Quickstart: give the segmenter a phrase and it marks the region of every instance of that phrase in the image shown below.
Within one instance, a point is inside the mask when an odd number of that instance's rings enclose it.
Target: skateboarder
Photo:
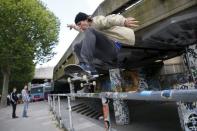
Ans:
[[[76,15],[75,20],[75,24],[67,25],[70,29],[74,28],[76,30],[84,33],[84,37],[81,42],[80,42],[74,46],[74,51],[79,60],[80,65],[86,70],[90,71],[93,75],[96,71],[94,65],[95,60],[98,59],[108,63],[117,61],[117,53],[120,48],[121,44],[123,44],[134,45],[135,41],[135,37],[134,32],[132,28],[137,26],[138,21],[131,17],[126,18],[121,15],[117,15],[113,14],[105,17],[106,16],[96,16],[92,18],[88,15],[84,13],[80,12]]]

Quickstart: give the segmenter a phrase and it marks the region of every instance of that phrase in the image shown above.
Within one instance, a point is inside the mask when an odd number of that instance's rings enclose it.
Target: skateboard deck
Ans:
[[[88,72],[81,67],[81,66],[74,64],[70,64],[66,66],[64,70],[65,74],[64,76],[67,78],[67,82],[69,83],[70,89],[73,94],[74,91],[76,87],[78,93],[79,92],[84,92],[82,93],[87,92],[85,93],[90,92],[94,92],[94,91],[96,84],[96,78],[100,76],[98,75],[91,75],[90,72]]]
[[[80,66],[76,64],[70,64],[68,65],[64,68],[65,76],[67,76],[71,78],[73,82],[74,81],[82,81],[93,80],[98,76],[91,75],[91,73],[85,70]]]
[[[68,65],[64,68],[65,74],[71,77],[78,77],[76,76],[81,77],[84,75],[91,75],[91,74],[84,70],[81,66],[74,64],[70,64]]]

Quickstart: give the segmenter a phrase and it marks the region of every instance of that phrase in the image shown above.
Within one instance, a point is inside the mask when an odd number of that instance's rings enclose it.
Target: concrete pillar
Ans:
[[[69,84],[70,90],[71,95],[72,94],[75,93],[74,89],[74,85],[71,79],[72,78],[68,78],[68,80],[67,80]],[[75,97],[71,97],[71,100],[75,100]]]
[[[184,57],[185,61],[186,72],[185,75],[182,76],[179,82],[180,83],[176,85],[177,90],[178,89],[185,90],[192,89],[196,89],[197,85],[197,49],[197,45],[191,45],[193,46],[188,46],[190,47],[186,49],[186,52]],[[182,129],[185,131],[195,131],[197,128],[197,102],[195,101],[193,102],[177,102],[178,108],[178,112]]]
[[[126,101],[119,99],[113,99],[113,104],[114,108],[115,118],[116,124],[120,125],[124,125],[129,124],[130,120],[129,115],[129,109]],[[119,69],[112,69],[110,70],[109,70],[111,85],[111,91],[114,92],[121,92],[122,90],[123,80],[121,74],[121,70]]]

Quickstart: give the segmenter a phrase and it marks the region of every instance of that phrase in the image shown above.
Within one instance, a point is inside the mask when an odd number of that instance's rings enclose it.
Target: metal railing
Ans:
[[[97,98],[102,100],[103,102],[103,99],[111,99],[116,100],[114,99],[129,100],[135,100],[154,101],[169,101],[180,102],[178,101],[185,102],[190,102],[197,101],[197,90],[193,89],[191,90],[171,90],[155,91],[151,91],[131,92],[124,93],[118,92],[113,92],[93,93],[80,93],[60,94],[52,94],[48,95],[48,102],[50,109],[53,113],[55,117],[58,120],[60,127],[64,127],[68,130],[70,131],[74,131],[72,116],[71,100],[75,97],[84,98]],[[64,122],[62,118],[61,105],[61,97],[67,98],[67,106],[65,106],[67,110],[67,115],[68,117],[66,123]],[[107,127],[106,127],[108,131],[112,131],[111,126]],[[57,108],[58,106],[58,110]]]
[[[71,102],[71,97],[66,95],[67,94],[49,94],[48,97],[48,102],[50,111],[51,111],[59,123],[60,128],[64,128],[63,127],[70,131],[74,131],[72,119],[72,112],[71,105],[70,100]],[[67,119],[66,121],[65,119],[66,123],[63,121],[62,114],[62,109],[61,105],[65,105],[61,103],[61,97],[67,97],[68,105],[63,108],[64,109],[68,110],[68,118],[69,122],[67,124]]]

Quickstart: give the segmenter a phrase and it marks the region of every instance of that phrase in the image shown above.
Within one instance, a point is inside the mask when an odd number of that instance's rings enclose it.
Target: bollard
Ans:
[[[49,94],[48,96],[48,100],[49,110],[51,109],[50,98]]]
[[[50,95],[48,95],[48,100],[49,110],[51,110],[51,104],[50,99]]]
[[[70,130],[68,131],[74,131],[72,120],[72,111],[71,107],[70,100],[71,99],[69,95],[67,98],[68,98],[68,102],[69,114],[69,118],[70,126]]]
[[[51,95],[50,98],[51,111],[53,111],[53,100]]]
[[[50,111],[52,111],[53,104],[52,101],[52,96],[50,94]]]
[[[60,96],[58,96],[58,106],[59,116],[59,120],[60,128],[62,128],[61,113],[61,109],[60,102]]]
[[[55,102],[55,96],[53,94],[53,112],[55,116],[55,105],[56,107]]]

